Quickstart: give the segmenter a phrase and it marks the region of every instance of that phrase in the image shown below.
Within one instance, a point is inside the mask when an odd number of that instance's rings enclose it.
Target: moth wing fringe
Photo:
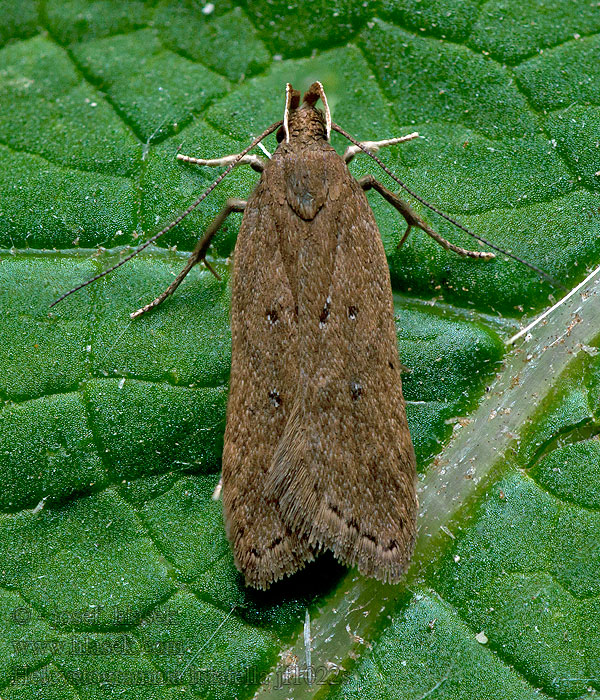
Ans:
[[[378,540],[363,528],[360,518],[349,513],[347,505],[338,506],[330,501],[331,489],[324,489],[317,472],[308,468],[304,457],[307,441],[300,417],[300,412],[297,408],[292,414],[285,433],[275,454],[265,484],[266,491],[275,502],[282,520],[313,548],[329,549],[337,560],[345,565],[358,568],[360,573],[388,583],[397,583],[406,571],[415,545],[416,531],[413,518],[398,518],[388,513],[385,540]],[[360,510],[370,509],[369,499],[366,494]],[[329,498],[324,497],[325,490],[329,493]],[[416,499],[413,507],[416,512]],[[412,490],[407,487],[407,494]]]

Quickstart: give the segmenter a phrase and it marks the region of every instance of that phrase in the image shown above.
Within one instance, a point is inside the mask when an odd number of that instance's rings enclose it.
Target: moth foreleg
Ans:
[[[151,302],[130,315],[132,319],[137,317],[157,306],[175,291],[192,268],[197,264],[202,261],[218,280],[220,277],[205,258],[206,253],[213,238],[229,215],[234,212],[243,212],[246,205],[246,201],[233,198],[227,200],[225,207],[223,208],[207,228],[203,236],[198,242],[188,261],[183,269],[164,292]]]
[[[448,241],[435,231],[405,202],[375,179],[372,175],[368,174],[358,180],[361,187],[366,191],[373,189],[377,191],[380,195],[400,212],[407,222],[407,229],[397,247],[400,248],[405,241],[412,227],[414,226],[424,231],[440,245],[447,250],[450,250],[462,256],[483,259],[490,259],[495,257],[494,253],[483,251],[473,251],[465,249]]]
[[[414,132],[405,136],[375,141],[366,141],[361,144],[367,149],[373,153],[375,153],[383,147],[393,145],[418,138],[420,133]],[[346,150],[343,156],[344,161],[348,164],[358,153],[364,152],[359,146],[351,145]]]
[[[214,159],[204,159],[188,156],[181,154],[177,154],[177,159],[186,162],[203,166],[218,167],[225,167],[229,165],[238,158],[238,154],[234,154]],[[255,171],[260,172],[264,171],[265,163],[261,158],[253,154],[245,154],[238,162],[238,164],[249,164]]]

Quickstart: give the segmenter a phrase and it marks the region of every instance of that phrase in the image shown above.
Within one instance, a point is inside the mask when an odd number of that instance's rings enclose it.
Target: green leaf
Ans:
[[[229,277],[240,215],[229,217],[210,252],[223,281],[197,267],[162,308],[133,321],[128,316],[167,286],[227,197],[246,197],[259,177],[250,168],[237,168],[198,208],[154,246],[111,275],[48,308],[62,293],[96,275],[184,210],[215,179],[217,172],[177,162],[177,152],[211,158],[237,152],[282,115],[286,81],[304,89],[316,78],[324,83],[335,121],[364,141],[419,131],[421,138],[380,152],[383,160],[410,188],[479,235],[542,269],[572,290],[600,260],[599,14],[594,4],[436,1],[234,2],[80,0],[10,3],[0,1],[0,468],[0,694],[4,699],[199,698],[302,697],[584,698],[600,692],[598,508],[600,363],[596,352],[600,322],[594,276],[513,347],[504,342],[563,292],[504,254],[489,262],[459,259],[416,230],[398,252],[404,223],[377,194],[369,194],[390,264],[408,415],[420,476],[420,538],[406,582],[389,587],[346,570],[327,555],[266,593],[245,589],[225,536],[220,502],[212,497],[219,480],[230,360]],[[418,203],[414,206],[442,235],[467,248],[478,244]],[[349,166],[355,177],[370,172],[397,191],[373,162],[359,154]],[[341,153],[347,144],[335,133],[332,143]]]

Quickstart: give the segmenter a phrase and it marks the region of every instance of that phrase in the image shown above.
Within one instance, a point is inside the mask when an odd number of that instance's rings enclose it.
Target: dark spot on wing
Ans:
[[[268,311],[267,312],[266,317],[270,325],[274,325],[279,319],[278,314],[276,309],[272,309]]]
[[[356,382],[352,382],[350,385],[351,397],[353,401],[355,401],[359,399],[362,393],[362,388],[360,384]]]
[[[320,325],[320,327],[323,327],[327,321],[329,317],[330,313],[329,308],[330,310],[330,304],[328,299],[325,304],[320,315],[319,321]]]

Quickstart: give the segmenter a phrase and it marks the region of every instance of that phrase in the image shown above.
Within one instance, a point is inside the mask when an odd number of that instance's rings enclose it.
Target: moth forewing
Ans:
[[[298,353],[299,381],[294,390],[292,417],[287,423],[267,479],[267,494],[275,500],[286,524],[311,545],[330,549],[343,564],[356,565],[363,574],[396,582],[404,572],[414,548],[417,509],[415,456],[406,420],[397,347],[389,271],[379,232],[363,191],[348,171],[344,162],[326,142],[302,146],[292,154],[300,172],[311,171],[312,177],[299,180],[318,189],[303,191],[296,185],[292,212],[304,201],[324,201],[316,216],[295,226],[298,276]],[[289,226],[295,224],[292,214],[287,215]],[[328,197],[318,190],[326,185]]]
[[[296,304],[279,242],[277,166],[280,157],[276,155],[265,166],[261,179],[248,201],[235,247],[231,305],[232,361],[223,456],[223,503],[227,534],[232,545],[237,566],[244,573],[247,584],[264,589],[274,581],[299,569],[315,556],[306,539],[300,536],[281,519],[276,502],[265,495],[265,480],[277,446],[283,434],[291,407],[291,388],[296,386],[298,377]]]

